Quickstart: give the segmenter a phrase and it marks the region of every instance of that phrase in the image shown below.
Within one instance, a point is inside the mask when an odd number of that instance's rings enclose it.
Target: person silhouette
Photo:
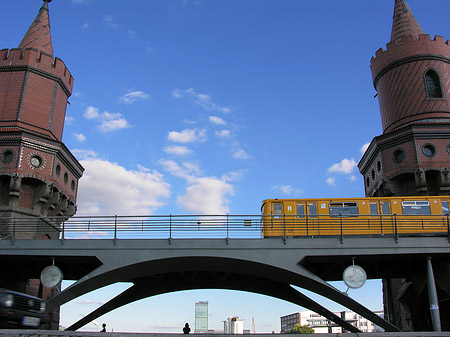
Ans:
[[[102,324],[102,328],[101,332],[106,332],[106,324],[104,323]]]
[[[188,323],[186,323],[183,329],[183,333],[185,334],[189,334],[191,330]]]

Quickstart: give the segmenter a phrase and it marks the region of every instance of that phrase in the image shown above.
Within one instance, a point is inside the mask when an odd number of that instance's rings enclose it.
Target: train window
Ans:
[[[383,203],[382,201],[382,213],[385,215],[390,214],[390,205],[388,201],[384,201]]]
[[[370,203],[370,214],[373,215],[378,215],[378,207],[377,203]]]
[[[450,214],[449,209],[449,202],[447,201],[441,201],[441,202],[442,207],[443,215],[448,215]]]
[[[406,215],[430,215],[431,213],[430,205],[428,201],[403,201],[402,204],[403,214]]]
[[[282,213],[282,204],[280,203],[274,203],[273,206],[273,216],[276,217],[281,217]]]
[[[304,205],[305,204],[297,204],[297,213],[296,213],[298,218],[303,218],[305,214]]]
[[[314,203],[310,203],[312,204],[308,204],[308,209],[310,218],[311,217],[316,217],[317,211],[317,205]]]
[[[358,204],[355,202],[341,202],[337,203],[330,203],[329,206],[329,211],[330,217],[334,217],[343,216],[345,217],[350,216],[358,216]]]

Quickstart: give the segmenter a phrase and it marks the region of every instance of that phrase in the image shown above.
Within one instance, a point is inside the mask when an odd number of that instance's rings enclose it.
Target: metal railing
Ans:
[[[397,243],[400,236],[407,235],[433,235],[448,236],[450,242],[450,223],[448,215],[426,216],[417,215],[413,216],[390,214],[392,215],[325,216],[321,215],[295,216],[285,215],[279,216],[263,215],[162,215],[140,216],[76,216],[69,219],[61,217],[50,217],[34,218],[28,217],[0,218],[0,239],[14,241],[18,239],[38,239],[43,237],[62,240],[75,239],[143,239],[210,238],[246,238],[281,237],[285,240],[289,237],[315,237],[332,236],[339,237],[342,243],[345,236],[361,235],[384,236],[392,236]]]

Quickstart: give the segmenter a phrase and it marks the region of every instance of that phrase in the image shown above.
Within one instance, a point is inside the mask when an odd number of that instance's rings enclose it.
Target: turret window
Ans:
[[[425,82],[427,94],[428,99],[429,98],[443,98],[442,93],[440,82],[439,78],[436,72],[432,70],[429,70],[425,75]]]

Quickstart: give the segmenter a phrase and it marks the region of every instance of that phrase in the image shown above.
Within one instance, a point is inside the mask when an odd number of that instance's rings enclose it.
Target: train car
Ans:
[[[261,208],[264,237],[281,236],[307,236],[330,235],[383,235],[387,234],[414,235],[444,235],[449,233],[449,208],[450,196],[415,196],[411,197],[331,198],[327,199],[268,199],[263,201]]]

